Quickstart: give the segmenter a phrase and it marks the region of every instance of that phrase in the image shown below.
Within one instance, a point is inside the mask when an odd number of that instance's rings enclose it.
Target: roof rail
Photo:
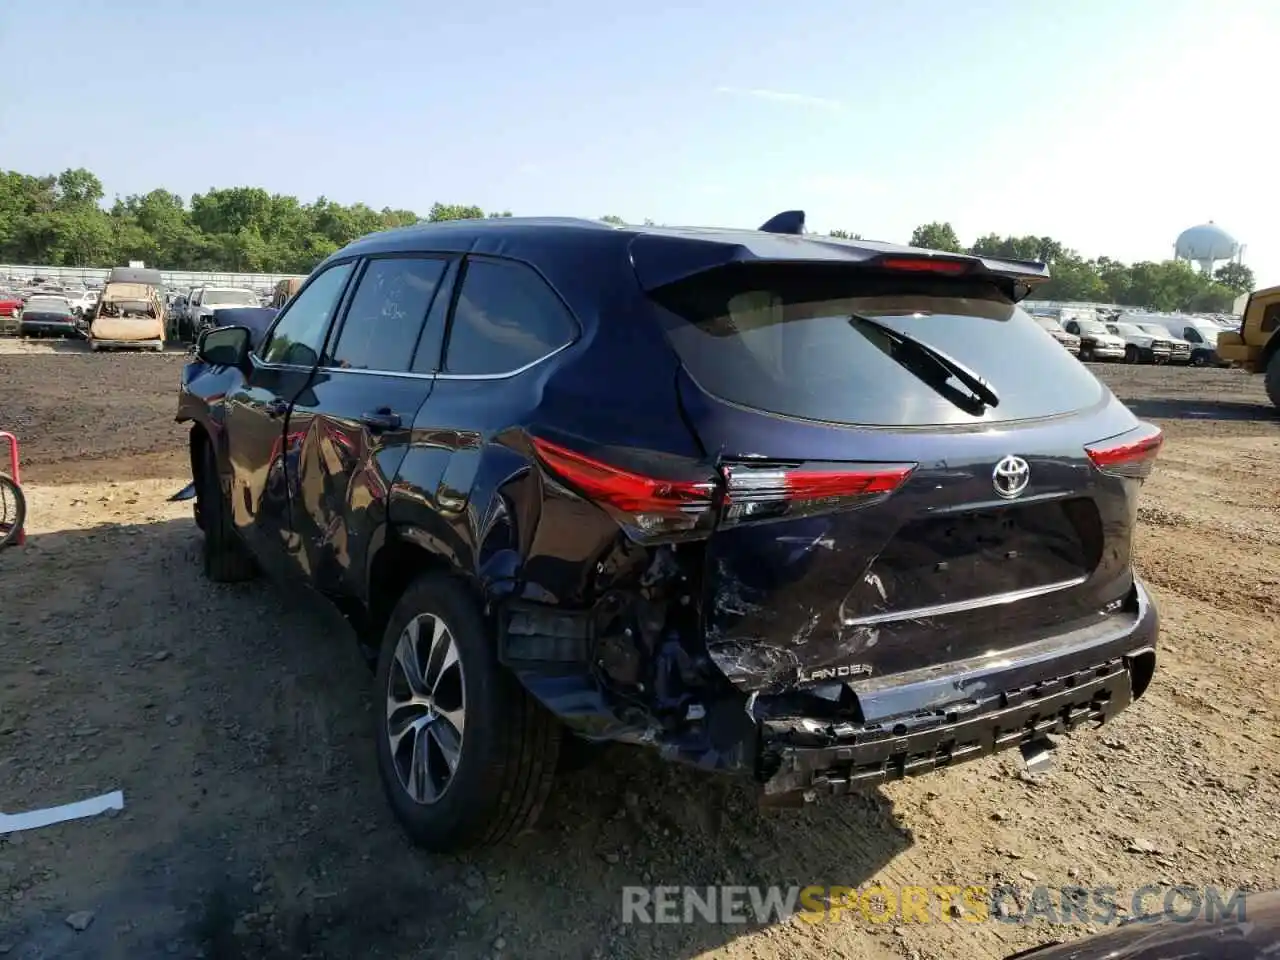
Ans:
[[[771,218],[758,228],[760,231],[778,234],[800,235],[804,232],[805,220],[805,212],[800,210],[782,212]]]

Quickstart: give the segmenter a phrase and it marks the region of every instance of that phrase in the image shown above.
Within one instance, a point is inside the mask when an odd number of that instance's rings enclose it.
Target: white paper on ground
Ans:
[[[95,816],[112,809],[122,810],[124,806],[124,798],[121,790],[65,805],[16,814],[0,813],[0,834],[5,834],[38,828],[62,822]]]

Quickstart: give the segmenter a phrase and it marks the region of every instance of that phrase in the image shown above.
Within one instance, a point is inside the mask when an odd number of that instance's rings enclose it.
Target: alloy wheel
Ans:
[[[456,641],[444,620],[430,613],[413,617],[400,634],[388,675],[386,695],[386,729],[392,762],[401,786],[412,800],[420,804],[434,804],[445,794],[454,778],[461,754],[465,724],[465,694],[463,671]]]

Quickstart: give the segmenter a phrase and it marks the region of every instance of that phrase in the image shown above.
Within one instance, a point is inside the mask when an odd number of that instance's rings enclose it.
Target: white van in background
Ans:
[[[1188,342],[1191,350],[1190,363],[1196,366],[1229,366],[1229,363],[1222,361],[1217,352],[1217,336],[1223,329],[1208,318],[1187,315],[1167,314],[1140,315],[1139,322],[1156,324],[1166,329],[1172,334]]]

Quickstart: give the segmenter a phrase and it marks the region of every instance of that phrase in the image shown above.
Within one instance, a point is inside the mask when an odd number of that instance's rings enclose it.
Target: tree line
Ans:
[[[322,196],[310,203],[255,187],[217,188],[185,198],[163,189],[116,198],[107,206],[102,182],[91,171],[81,168],[40,176],[11,171],[0,172],[0,262],[66,266],[107,267],[139,260],[159,269],[305,274],[332,252],[366,233],[426,221],[512,216],[509,211],[487,212],[474,205],[435,203],[425,215],[410,210],[339,204]],[[1179,261],[1124,263],[1105,257],[1087,259],[1050,237],[985,235],[964,247],[950,223],[934,222],[916,228],[909,244],[936,250],[1045,261],[1051,267],[1052,279],[1035,290],[1035,298],[1108,302],[1163,310],[1226,311],[1238,294],[1252,290],[1254,278],[1248,267],[1235,263],[1224,264],[1210,278]],[[830,236],[862,239],[859,235],[834,229]],[[601,219],[622,224],[620,217],[607,214]]]
[[[410,210],[386,208],[375,210],[362,203],[344,205],[322,197],[310,203],[255,187],[231,187],[192,195],[189,200],[163,189],[121,197],[105,207],[103,185],[97,176],[84,168],[37,177],[14,171],[0,172],[0,262],[62,266],[107,267],[138,260],[160,269],[304,274],[329,255],[356,238],[375,231],[430,220],[479,218],[487,215],[477,206],[436,203],[425,216]],[[509,211],[486,216],[511,216]]]
[[[1050,237],[984,235],[967,247],[962,244],[950,222],[934,222],[915,228],[909,245],[936,250],[1044,262],[1050,267],[1051,280],[1033,290],[1034,299],[1112,303],[1164,311],[1227,312],[1238,295],[1252,291],[1256,279],[1249,267],[1232,261],[1219,266],[1210,277],[1185,262],[1176,260],[1144,261],[1128,264],[1103,256],[1090,260]]]

